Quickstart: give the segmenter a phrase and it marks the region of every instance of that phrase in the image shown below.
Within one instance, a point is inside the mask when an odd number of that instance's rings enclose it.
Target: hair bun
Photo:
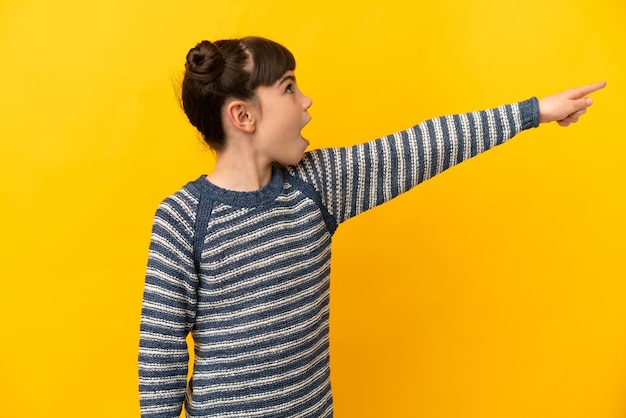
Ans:
[[[208,83],[214,81],[222,74],[225,63],[224,55],[218,47],[210,41],[204,40],[188,51],[186,59],[186,68],[188,75],[197,80]]]

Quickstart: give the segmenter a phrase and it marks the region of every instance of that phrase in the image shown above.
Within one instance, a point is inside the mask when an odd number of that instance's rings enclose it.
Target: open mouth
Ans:
[[[308,120],[304,123],[300,132],[300,136],[303,140],[309,144],[309,141],[302,135],[302,131],[308,124],[311,120],[312,118],[309,116]]]

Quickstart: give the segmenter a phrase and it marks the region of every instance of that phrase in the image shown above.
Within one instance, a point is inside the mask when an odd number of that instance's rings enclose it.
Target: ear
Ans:
[[[226,119],[237,129],[247,133],[253,133],[255,130],[255,113],[250,103],[240,100],[234,100],[227,104],[226,111]]]

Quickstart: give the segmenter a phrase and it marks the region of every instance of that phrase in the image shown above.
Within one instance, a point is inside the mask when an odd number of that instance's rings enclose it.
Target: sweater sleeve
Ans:
[[[153,225],[145,282],[140,328],[140,338],[138,362],[139,366],[139,386],[141,418],[179,418],[184,400],[189,356],[186,338],[193,326],[195,320],[197,276],[194,268],[192,243],[195,214],[196,200],[183,189],[163,201],[157,209]]]
[[[428,120],[408,129],[366,143],[344,148],[325,148],[306,153],[301,163],[289,169],[291,173],[313,186],[319,194],[323,204],[337,224],[391,199],[424,181],[461,162],[479,154],[508,140],[523,130],[539,126],[538,100],[534,97],[525,101],[481,111],[440,117]]]

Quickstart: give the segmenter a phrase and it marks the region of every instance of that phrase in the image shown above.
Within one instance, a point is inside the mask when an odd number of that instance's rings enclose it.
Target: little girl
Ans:
[[[388,200],[448,168],[508,140],[521,131],[553,120],[564,126],[577,121],[592,101],[584,96],[604,87],[605,83],[592,84],[541,99],[536,98],[483,111],[436,118],[397,133],[352,147],[305,151],[309,143],[300,132],[311,119],[307,111],[312,102],[296,85],[294,56],[284,47],[265,38],[247,37],[242,39],[201,42],[187,53],[182,90],[183,107],[189,119],[216,154],[215,170],[189,183],[163,201],[156,211],[149,253],[141,319],[139,361],[141,417],[178,418],[184,403],[187,417],[331,417],[333,413],[329,364],[329,286],[331,238],[340,223]],[[189,355],[185,337],[192,333],[195,357],[192,378],[186,382]]]

